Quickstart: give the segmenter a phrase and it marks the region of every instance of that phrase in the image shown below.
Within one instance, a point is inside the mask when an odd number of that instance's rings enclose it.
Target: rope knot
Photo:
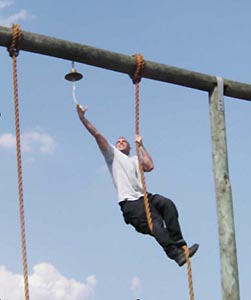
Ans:
[[[20,47],[20,40],[21,42],[22,32],[20,26],[17,24],[13,24],[12,27],[12,39],[11,44],[8,48],[8,50],[10,57],[17,57],[19,53]]]
[[[135,58],[136,62],[136,68],[134,73],[132,77],[131,77],[134,84],[136,84],[140,82],[142,77],[142,74],[144,67],[145,64],[143,56],[140,54],[134,54],[133,57]]]

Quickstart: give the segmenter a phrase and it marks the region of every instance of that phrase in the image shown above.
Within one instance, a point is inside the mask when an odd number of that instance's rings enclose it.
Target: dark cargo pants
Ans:
[[[177,253],[177,248],[187,244],[184,241],[178,219],[178,212],[176,207],[174,203],[169,199],[157,194],[148,194],[148,198],[150,207],[153,226],[153,232],[151,233],[148,226],[144,203],[144,197],[142,197],[137,200],[132,201],[126,200],[119,203],[120,204],[124,219],[127,224],[131,224],[138,232],[145,234],[152,235],[156,240],[162,247],[168,256],[173,259]]]

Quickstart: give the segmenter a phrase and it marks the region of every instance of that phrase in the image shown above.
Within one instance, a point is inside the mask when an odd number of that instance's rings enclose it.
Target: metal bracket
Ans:
[[[224,83],[222,77],[220,77],[216,76],[217,82],[218,99],[218,110],[222,112],[224,112]]]

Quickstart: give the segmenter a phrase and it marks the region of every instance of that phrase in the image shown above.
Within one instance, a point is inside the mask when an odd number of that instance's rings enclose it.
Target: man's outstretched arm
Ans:
[[[76,106],[79,119],[80,119],[82,123],[91,135],[95,138],[98,145],[102,153],[105,153],[107,150],[109,145],[107,140],[96,128],[90,121],[86,119],[85,114],[88,108],[88,106],[84,107],[84,108],[79,105],[79,104]]]

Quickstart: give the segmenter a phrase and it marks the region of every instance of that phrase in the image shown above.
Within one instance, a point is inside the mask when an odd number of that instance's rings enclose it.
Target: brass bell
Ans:
[[[74,63],[72,60],[72,67],[70,73],[69,73],[65,75],[65,79],[69,81],[74,82],[82,79],[83,75],[80,73],[78,73],[74,67]]]

